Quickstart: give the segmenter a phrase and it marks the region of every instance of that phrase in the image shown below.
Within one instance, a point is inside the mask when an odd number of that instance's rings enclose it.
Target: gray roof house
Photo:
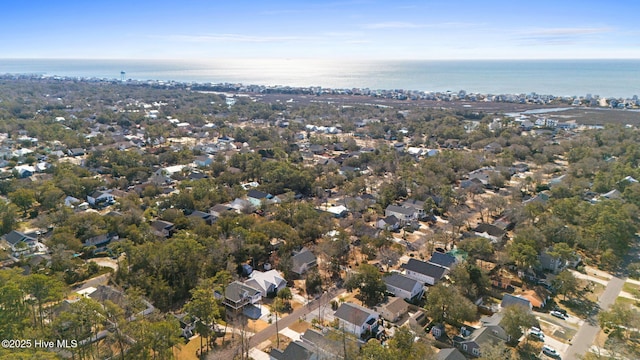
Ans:
[[[280,350],[274,347],[269,354],[270,360],[315,360],[319,359],[318,354],[313,351],[313,347],[308,344],[301,341],[292,341],[284,350]]]
[[[499,313],[490,318],[481,319],[483,325],[479,328],[475,328],[464,326],[461,328],[460,335],[453,337],[453,345],[462,352],[475,357],[481,356],[481,347],[494,344],[501,342],[506,342],[511,340],[511,338],[500,324],[502,317]]]
[[[12,252],[13,256],[18,256],[22,254],[27,254],[33,252],[37,243],[37,239],[33,237],[18,231],[13,230],[1,237],[7,243],[10,248]]]
[[[445,349],[441,349],[437,354],[437,360],[466,360],[466,358],[458,349],[454,348],[449,348]]]
[[[449,254],[447,254],[435,251],[432,255],[430,260],[428,262],[445,268],[450,269],[457,263],[457,259],[453,256]]]
[[[509,306],[522,306],[530,310],[532,309],[532,305],[530,301],[527,299],[509,294],[505,294],[502,299],[501,306],[503,308],[505,308]]]
[[[387,216],[384,218],[379,219],[376,223],[377,228],[390,231],[394,231],[398,230],[401,224],[400,223],[399,219],[394,215],[389,215],[391,216]]]
[[[291,271],[298,275],[302,275],[310,268],[317,265],[317,259],[315,255],[311,251],[304,247],[302,250],[293,255],[291,259],[292,263]]]
[[[379,315],[374,311],[353,303],[346,302],[341,304],[339,308],[336,311],[334,315],[339,321],[340,327],[349,332],[355,335],[359,338],[367,331],[369,331],[375,335],[377,335],[378,329],[378,321]]]
[[[421,297],[424,291],[424,287],[421,282],[398,273],[393,273],[388,276],[384,277],[383,280],[385,283],[387,290],[392,293],[398,298],[412,300]]]
[[[397,297],[390,297],[388,302],[378,308],[378,310],[383,318],[391,322],[394,322],[398,320],[404,315],[408,313],[409,309],[409,305],[404,299]]]
[[[419,219],[416,210],[411,208],[395,205],[388,205],[385,211],[385,217],[394,216],[403,224]]]
[[[241,311],[246,305],[259,303],[262,298],[261,291],[251,286],[237,281],[235,281],[226,286],[224,297],[223,304],[230,308],[236,312]]]
[[[408,263],[401,265],[405,270],[405,275],[408,277],[428,285],[434,285],[448,273],[448,269],[441,266],[411,258]]]

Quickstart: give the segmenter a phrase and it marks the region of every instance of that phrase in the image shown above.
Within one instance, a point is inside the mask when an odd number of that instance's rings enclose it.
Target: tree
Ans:
[[[275,314],[276,328],[276,334],[277,346],[275,347],[279,348],[279,335],[278,318],[278,314],[284,312],[286,308],[285,309],[285,304],[283,299],[279,297],[276,297],[273,301],[271,308],[272,312]]]
[[[523,334],[524,330],[532,326],[536,325],[537,321],[534,315],[525,306],[513,305],[503,309],[504,316],[500,324],[504,329],[506,333],[510,336],[511,342],[516,342]]]
[[[476,259],[489,260],[494,251],[494,247],[490,240],[486,238],[482,237],[478,237],[471,239],[460,242],[458,246],[461,250],[466,251],[472,259]]]
[[[78,353],[81,359],[88,358],[100,358],[98,342],[92,341],[83,342],[83,340],[90,339],[96,336],[103,327],[104,315],[104,311],[101,305],[96,301],[90,298],[83,297],[79,301],[71,303],[68,310],[62,312],[58,318],[54,321],[53,328],[56,338],[60,340],[69,339],[75,339],[79,342],[79,346],[71,351]]]
[[[390,266],[394,266],[399,261],[401,254],[395,250],[389,247],[383,247],[379,249],[378,258],[380,263],[386,266],[387,272]]]
[[[521,358],[515,354],[514,355],[514,351],[507,347],[504,342],[499,341],[494,344],[488,343],[480,349],[481,355],[477,360],[493,360],[497,359],[506,360],[517,360]]]
[[[609,337],[614,336],[623,339],[628,339],[632,333],[636,331],[633,326],[628,326],[631,324],[637,324],[640,320],[640,316],[637,311],[633,309],[630,305],[621,303],[614,303],[609,310],[600,312],[598,316],[598,320],[601,327],[611,332]]]
[[[473,263],[463,262],[464,263],[457,264],[451,271],[449,275],[452,282],[463,295],[472,300],[475,300],[477,296],[481,295],[486,293],[488,288],[490,285],[490,281],[486,273],[485,273]]]
[[[393,338],[389,339],[388,346],[384,346],[378,341],[373,339],[368,342],[361,349],[358,359],[363,360],[394,360],[398,359],[415,360],[428,360],[437,358],[429,345],[422,339],[417,337],[406,327],[398,327]]]
[[[386,286],[377,268],[368,264],[361,264],[352,274],[345,283],[345,288],[350,291],[355,289],[359,289],[359,293],[355,296],[366,305],[372,307],[376,305],[382,301],[386,290]]]
[[[40,274],[31,274],[26,277],[22,283],[22,288],[24,292],[31,295],[35,300],[38,312],[38,320],[37,322],[42,330],[44,327],[44,316],[43,305],[48,302],[62,300],[64,286],[62,282],[55,278]]]
[[[23,211],[23,216],[26,216],[27,212],[31,207],[35,201],[35,194],[34,190],[26,188],[19,188],[9,194],[9,199],[17,206]]]
[[[508,251],[509,258],[521,269],[525,270],[539,263],[538,255],[538,251],[532,246],[526,243],[518,242],[515,241],[509,246]]]
[[[305,284],[305,290],[308,295],[312,295],[321,293],[323,283],[322,278],[318,270],[315,268],[308,271],[306,275]]]
[[[469,321],[473,319],[476,313],[475,305],[461,294],[456,287],[445,285],[441,283],[431,287],[427,294],[427,299],[425,307],[428,316],[436,323],[442,323],[446,321],[454,323],[465,321]]]
[[[579,283],[578,279],[568,270],[565,269],[558,274],[552,281],[552,285],[556,290],[559,293],[563,295],[566,301],[567,294],[575,294],[577,290]]]
[[[215,320],[222,317],[222,311],[218,303],[210,286],[205,281],[205,286],[200,286],[191,290],[191,300],[185,305],[184,309],[188,314],[197,319],[196,329],[200,335],[200,354],[204,353],[203,348],[202,338],[207,339],[207,345],[209,342],[209,338],[211,333],[211,329],[215,322]]]

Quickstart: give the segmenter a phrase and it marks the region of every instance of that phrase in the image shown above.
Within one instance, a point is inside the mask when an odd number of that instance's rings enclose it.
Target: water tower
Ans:
[[[121,81],[124,82],[125,80],[125,74],[127,74],[123,71],[120,72],[121,77]]]

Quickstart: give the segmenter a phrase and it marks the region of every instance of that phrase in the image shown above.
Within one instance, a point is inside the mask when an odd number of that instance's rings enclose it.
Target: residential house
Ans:
[[[356,304],[347,302],[341,304],[339,308],[335,312],[334,316],[339,322],[339,327],[345,331],[353,334],[360,338],[367,332],[376,336],[378,333],[378,322],[379,314],[374,311]]]
[[[457,259],[453,256],[452,255],[439,252],[435,251],[428,262],[432,264],[437,265],[450,270],[457,263]]]
[[[395,322],[399,320],[403,315],[407,314],[409,309],[409,305],[403,298],[397,297],[390,297],[388,301],[383,305],[378,308],[381,316],[388,321]]]
[[[203,212],[198,210],[194,210],[189,216],[190,218],[203,220],[206,224],[211,225],[214,223],[217,218],[213,215],[209,213]]]
[[[392,273],[389,275],[384,277],[383,280],[388,291],[398,298],[410,300],[419,299],[422,295],[424,291],[424,287],[423,283],[419,281],[398,273]]]
[[[270,350],[269,357],[270,360],[316,360],[320,359],[320,358],[311,345],[301,341],[294,341],[289,343],[285,349],[281,350],[275,347]]]
[[[397,231],[400,227],[401,225],[399,220],[396,216],[392,215],[391,216],[387,216],[384,218],[379,219],[376,223],[377,228],[390,231]]]
[[[71,157],[76,157],[85,155],[85,150],[81,148],[73,148],[67,150],[67,155]]]
[[[385,216],[387,217],[391,216],[395,216],[403,225],[414,221],[418,219],[418,216],[415,209],[396,205],[388,205],[385,211]]]
[[[262,300],[262,295],[261,291],[247,284],[238,281],[234,281],[225,287],[225,291],[223,303],[225,305],[235,312],[242,311],[243,308],[248,305],[258,304]]]
[[[337,331],[330,328],[325,328],[322,333],[310,327],[300,337],[300,341],[308,345],[317,352],[321,359],[335,359],[343,357],[345,348],[352,349],[356,349],[360,346],[359,342],[351,337],[344,337]]]
[[[247,192],[247,199],[251,204],[254,208],[260,208],[263,204],[268,203],[278,203],[279,199],[270,194],[258,190],[252,189]]]
[[[291,271],[297,275],[301,275],[305,273],[309,269],[317,265],[317,259],[315,255],[311,251],[304,247],[302,250],[294,254],[291,259],[292,261]]]
[[[118,240],[119,236],[115,233],[106,233],[86,239],[83,243],[83,247],[96,247],[96,251],[100,251],[106,249],[106,246],[114,240]]]
[[[172,314],[175,318],[180,323],[181,332],[180,336],[188,340],[194,336],[196,327],[197,320],[188,314],[184,313],[179,314]]]
[[[233,211],[235,210],[231,207],[227,205],[223,204],[217,204],[210,208],[209,211],[214,217],[219,218],[223,216],[225,214]]]
[[[32,166],[28,165],[18,165],[20,166],[15,166],[14,169],[16,171],[19,178],[26,178],[31,176],[36,172],[36,168]]]
[[[107,285],[98,285],[95,291],[89,292],[85,295],[102,304],[108,300],[117,305],[121,308],[125,309],[129,307],[128,301],[126,297],[123,292],[112,287]],[[144,299],[142,301],[146,308],[139,312],[130,316],[127,320],[133,320],[137,316],[145,316],[150,314],[155,311],[155,307],[151,303]]]
[[[115,199],[113,195],[110,190],[98,190],[87,196],[87,202],[92,206],[99,206],[103,204],[109,205],[114,203]]]
[[[497,226],[485,223],[481,223],[473,230],[476,236],[484,237],[490,240],[494,243],[499,243],[506,239],[506,232],[498,227]]]
[[[533,308],[541,309],[545,307],[548,300],[550,300],[550,291],[541,286],[537,286],[532,289],[527,290],[518,296],[524,299],[528,300],[532,307]]]
[[[276,293],[285,288],[287,284],[282,275],[276,270],[271,270],[264,272],[254,270],[251,274],[249,279],[244,283],[247,285],[259,290],[263,298],[272,293]]]
[[[10,248],[13,257],[18,257],[21,255],[30,254],[36,250],[37,240],[35,237],[26,234],[15,230],[14,230],[2,236],[2,240],[8,245],[4,247]]]
[[[327,212],[336,218],[343,218],[347,216],[349,212],[347,208],[343,205],[340,205],[336,206],[328,206],[321,209]]]
[[[410,199],[403,201],[400,205],[403,207],[413,209],[415,214],[416,219],[421,220],[423,220],[427,218],[427,214],[424,208],[425,204],[425,203],[426,202],[415,199]]]
[[[549,253],[553,253],[553,246],[552,246],[540,252],[539,258],[539,266],[542,271],[546,270],[550,271],[555,274],[559,273],[563,269],[567,266],[567,262],[559,256],[554,256]]]
[[[254,211],[255,209],[251,202],[248,200],[244,199],[236,198],[229,205],[229,207],[233,209],[236,213],[250,213]]]
[[[201,155],[196,157],[193,163],[195,166],[193,167],[206,167],[212,164],[213,162],[213,158],[210,157],[205,155]]]
[[[411,257],[407,263],[402,265],[402,268],[405,269],[405,275],[410,278],[418,281],[424,284],[430,285],[434,285],[448,273],[448,269],[437,265],[412,258]]]
[[[158,186],[168,185],[172,183],[174,181],[167,172],[163,169],[158,169],[149,177],[148,181],[152,184]]]
[[[167,238],[172,236],[175,229],[173,223],[167,221],[161,220],[156,220],[151,223],[152,232],[158,236],[162,237]]]
[[[466,360],[466,358],[458,349],[454,348],[449,348],[445,349],[441,349],[437,354],[437,360]]]
[[[486,151],[492,153],[499,153],[502,151],[502,147],[499,143],[495,142],[491,142],[493,143],[488,144],[484,147],[484,151]]]
[[[511,338],[506,332],[503,327],[499,325],[499,321],[503,318],[500,316],[493,319],[488,323],[484,321],[481,328],[475,328],[464,326],[461,328],[460,335],[455,336],[453,339],[453,343],[455,348],[468,355],[475,357],[481,356],[481,348],[487,346],[494,345],[501,342],[506,342],[511,340]]]
[[[509,294],[504,294],[500,307],[504,309],[505,308],[509,306],[521,306],[526,308],[530,310],[532,309],[532,304],[529,300],[525,298],[520,296],[516,296]]]

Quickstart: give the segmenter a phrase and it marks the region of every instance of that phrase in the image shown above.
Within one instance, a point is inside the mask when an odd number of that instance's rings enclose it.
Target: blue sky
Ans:
[[[587,58],[640,58],[640,29],[638,17],[640,0],[611,1],[569,0],[512,1],[466,0],[379,1],[375,0],[331,1],[246,1],[238,0],[216,1],[211,0],[153,1],[144,0],[46,1],[14,0],[2,5],[3,16],[0,25],[0,58],[175,59],[240,58],[413,59],[564,59]]]

